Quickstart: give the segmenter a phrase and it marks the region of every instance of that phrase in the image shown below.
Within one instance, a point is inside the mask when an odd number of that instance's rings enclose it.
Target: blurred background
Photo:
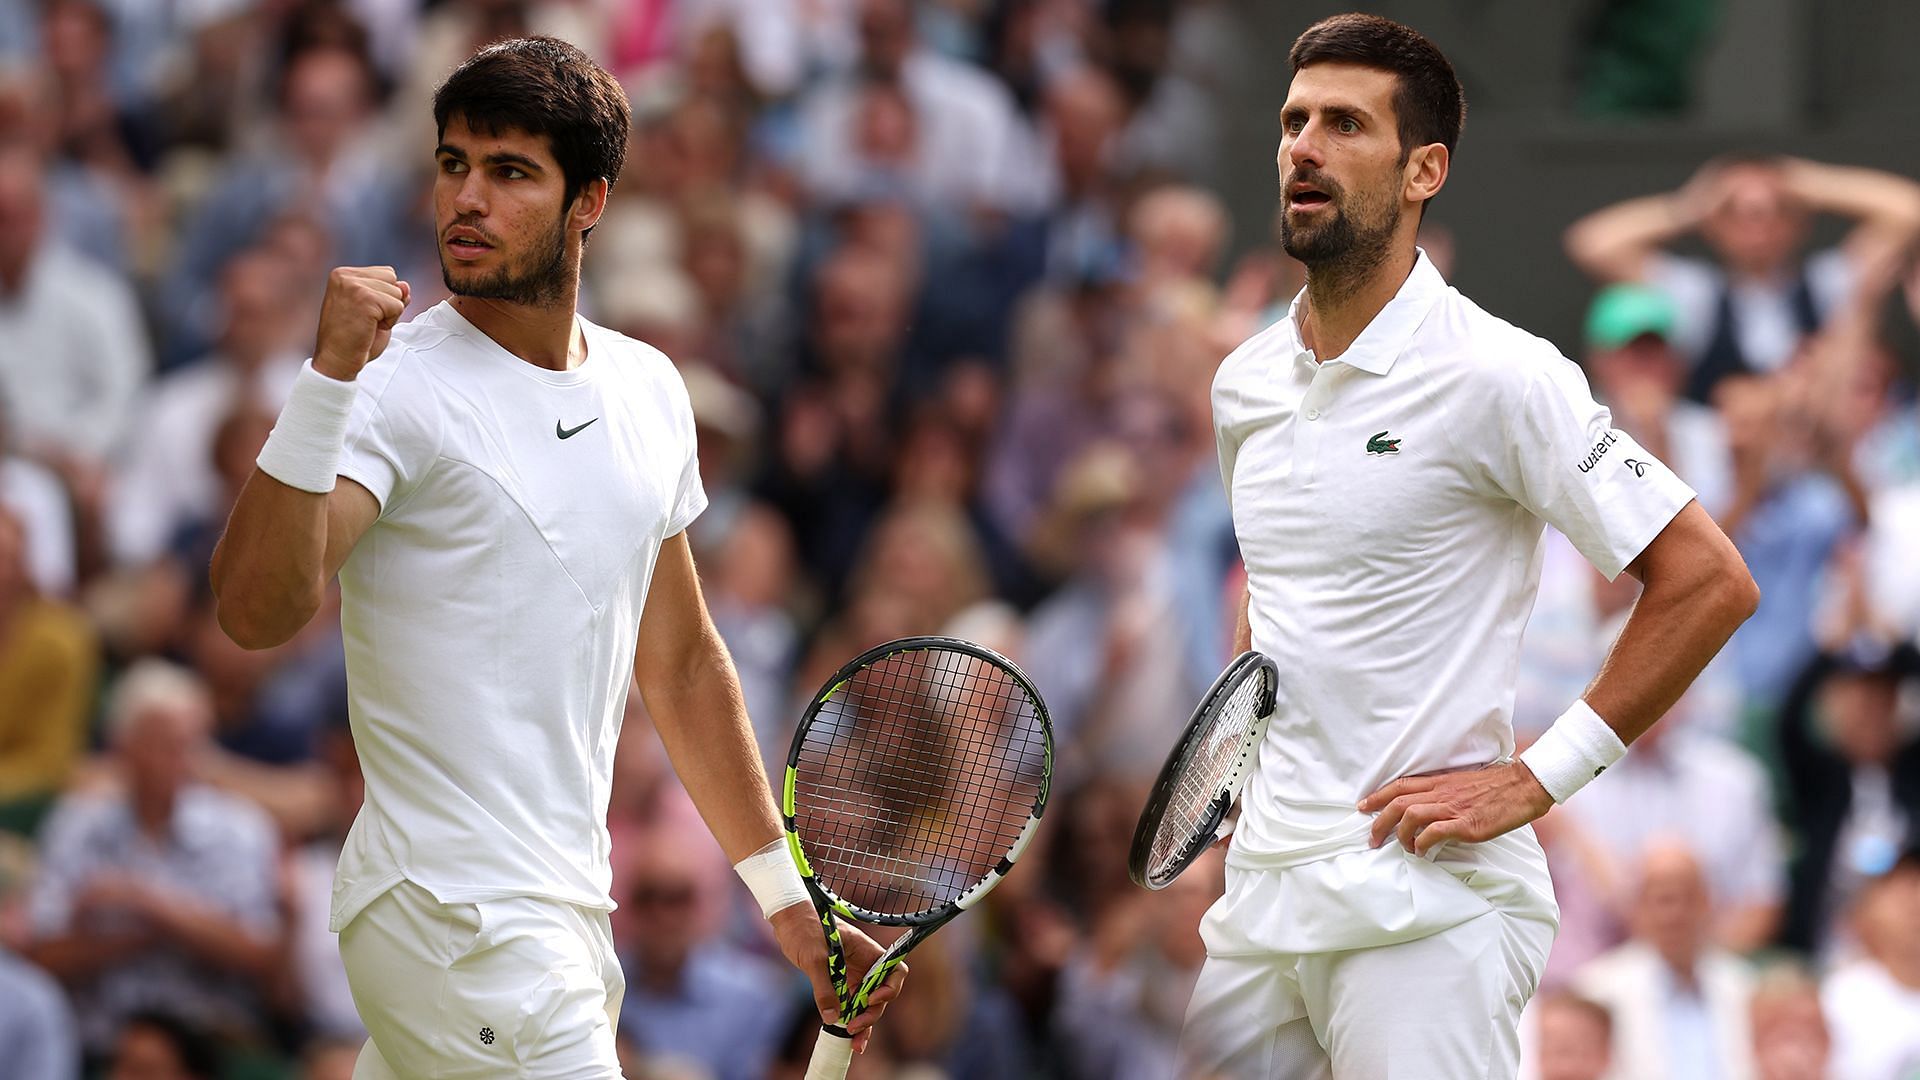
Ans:
[[[736,659],[766,756],[780,761],[804,697],[840,662],[878,640],[931,631],[970,637],[1014,656],[1043,689],[1061,740],[1055,802],[1035,850],[984,907],[914,953],[912,985],[856,1068],[863,1078],[1164,1078],[1201,951],[1195,927],[1221,883],[1217,853],[1159,895],[1125,881],[1125,848],[1147,784],[1202,688],[1226,661],[1241,574],[1210,435],[1208,383],[1226,352],[1283,313],[1302,273],[1274,244],[1276,120],[1293,36],[1340,5],[1216,0],[0,0],[0,1078],[346,1078],[363,1037],[325,920],[332,865],[359,798],[335,612],[278,650],[242,652],[213,623],[205,575],[212,544],[311,339],[328,267],[392,263],[414,285],[415,311],[442,299],[428,206],[432,87],[477,46],[506,35],[561,35],[621,77],[636,111],[626,169],[586,253],[583,312],[668,352],[690,386],[711,508],[691,529],[710,605]],[[1526,1026],[1530,1078],[1908,1080],[1920,1075],[1920,857],[1920,420],[1914,405],[1920,204],[1918,5],[1806,0],[1411,0],[1369,6],[1426,32],[1453,58],[1471,103],[1465,135],[1422,245],[1465,294],[1579,359],[1618,423],[1675,466],[1738,543],[1765,592],[1761,609],[1683,703],[1604,780],[1540,822],[1564,910],[1562,935]],[[677,785],[635,694],[612,804],[628,1076],[688,1080],[799,1077],[812,1037],[807,998]],[[1524,742],[1581,692],[1634,596],[1550,535],[1514,713]]]

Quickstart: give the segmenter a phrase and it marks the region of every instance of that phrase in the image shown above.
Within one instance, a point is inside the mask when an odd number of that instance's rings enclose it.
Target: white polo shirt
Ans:
[[[1520,641],[1536,595],[1545,522],[1561,530],[1609,579],[1621,573],[1695,493],[1613,424],[1578,368],[1551,345],[1487,313],[1447,285],[1422,252],[1401,290],[1343,355],[1322,365],[1302,346],[1296,324],[1305,293],[1295,299],[1287,317],[1235,349],[1215,375],[1212,398],[1222,469],[1247,570],[1253,646],[1280,665],[1280,703],[1249,784],[1228,862],[1244,868],[1281,868],[1365,848],[1370,819],[1354,810],[1359,799],[1401,775],[1485,765],[1514,753],[1511,721]]]
[[[568,372],[540,369],[513,356],[443,302],[395,330],[387,351],[363,370],[339,472],[369,489],[382,507],[340,572],[351,725],[365,779],[365,800],[344,845],[334,886],[331,925],[336,931],[400,879],[410,880],[446,904],[535,895],[610,910],[607,814],[612,768],[644,604],[662,542],[684,529],[707,504],[697,471],[692,410],[684,383],[668,359],[653,348],[582,320],[586,363]]]

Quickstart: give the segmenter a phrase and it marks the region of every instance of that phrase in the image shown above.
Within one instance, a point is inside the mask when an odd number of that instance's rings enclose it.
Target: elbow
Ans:
[[[228,638],[243,649],[253,651],[269,649],[284,644],[294,636],[318,608],[317,599],[299,612],[265,612],[228,598],[233,594],[229,593],[216,599],[216,620]]]
[[[1756,612],[1761,599],[1760,589],[1743,562],[1736,557],[1719,578],[1718,605],[1731,629],[1736,629]]]

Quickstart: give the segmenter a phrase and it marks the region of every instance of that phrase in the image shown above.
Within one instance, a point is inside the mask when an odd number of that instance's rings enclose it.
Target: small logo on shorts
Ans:
[[[490,1046],[497,1040],[494,1031],[489,1027],[482,1027],[479,1032],[479,1038],[482,1043]]]

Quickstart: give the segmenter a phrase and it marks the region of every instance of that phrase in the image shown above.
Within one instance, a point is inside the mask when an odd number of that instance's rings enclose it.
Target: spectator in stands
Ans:
[[[1893,868],[1872,882],[1861,894],[1853,916],[1863,956],[1831,973],[1826,980],[1821,995],[1833,1037],[1837,1076],[1847,1080],[1906,1080],[1920,1070],[1920,851],[1909,851]]]
[[[1920,681],[1920,654],[1911,643],[1890,647],[1848,633],[1815,658],[1800,676],[1781,710],[1778,726],[1779,760],[1786,783],[1786,821],[1798,840],[1781,943],[1812,954],[1828,955],[1833,945],[1833,931],[1865,882],[1887,871],[1902,849],[1920,840],[1920,740],[1901,732],[1899,713],[1900,687]]]
[[[1637,881],[1631,917],[1632,936],[1628,943],[1590,962],[1573,980],[1576,991],[1607,1008],[1614,1023],[1613,1080],[1744,1080],[1753,1075],[1749,1007],[1754,976],[1744,962],[1711,942],[1712,906],[1708,883],[1694,854],[1681,842],[1658,841],[1648,845],[1635,870]]]
[[[404,172],[390,165],[372,142],[376,86],[366,55],[338,45],[323,45],[288,58],[278,88],[276,139],[272,145],[237,160],[217,179],[181,239],[179,255],[162,292],[173,335],[167,355],[175,364],[203,354],[221,329],[217,281],[231,257],[258,240],[275,220],[292,209],[310,214],[325,224],[335,261],[348,265],[401,264],[407,250],[401,225],[406,199]]]
[[[1604,1080],[1611,1068],[1613,1028],[1611,1015],[1603,1005],[1564,991],[1543,994],[1531,1004],[1528,1011],[1536,1018],[1537,1037],[1535,1080]]]
[[[30,835],[72,770],[84,745],[100,659],[97,640],[82,614],[60,600],[36,595],[25,560],[28,545],[20,520],[0,506],[0,704],[0,793],[0,829]]]
[[[1655,458],[1666,463],[1695,490],[1703,507],[1716,516],[1727,508],[1731,495],[1732,478],[1725,426],[1711,408],[1685,398],[1686,363],[1673,345],[1677,310],[1666,293],[1642,284],[1624,283],[1606,286],[1592,301],[1586,317],[1587,369],[1598,398],[1610,408],[1616,425],[1631,435]]]
[[[106,718],[117,773],[112,788],[71,792],[58,802],[42,830],[42,865],[31,896],[32,958],[67,984],[76,1004],[86,1045],[95,1053],[106,1053],[123,1024],[143,1009],[163,1007],[224,1034],[257,1033],[262,1019],[261,984],[281,962],[279,898],[277,888],[278,837],[266,815],[248,803],[196,783],[193,762],[207,747],[213,714],[206,690],[193,674],[155,659],[135,664],[116,686]]]
[[[1727,648],[1749,705],[1766,715],[1777,709],[1792,680],[1818,650],[1813,634],[1821,580],[1835,554],[1867,517],[1866,495],[1857,480],[1847,442],[1826,420],[1809,415],[1804,406],[1811,372],[1799,366],[1770,377],[1736,376],[1723,380],[1715,395],[1728,432],[1733,469],[1733,497],[1717,520],[1739,548],[1767,601],[1731,640]]]
[[[717,847],[676,830],[658,829],[631,836],[623,874],[615,893],[619,903],[627,990],[621,1008],[621,1035],[648,1057],[682,1057],[703,1064],[717,1080],[753,1080],[764,1075],[795,1003],[785,992],[790,986],[772,965],[716,937],[730,892]]]
[[[1786,963],[1764,969],[1759,976],[1752,999],[1751,1012],[1756,1080],[1828,1080],[1832,1043],[1817,983],[1802,970]]]
[[[1785,366],[1801,339],[1815,332],[1856,288],[1861,266],[1907,248],[1920,233],[1920,184],[1888,173],[1782,157],[1723,157],[1707,162],[1676,192],[1634,198],[1593,212],[1566,231],[1566,249],[1576,264],[1599,282],[1641,282],[1666,293],[1676,305],[1674,340],[1690,361],[1689,394],[1701,402],[1727,376],[1774,372]],[[1841,246],[1803,255],[1810,217],[1821,212],[1847,217],[1856,223]],[[1715,255],[1712,261],[1675,256],[1664,249],[1667,244],[1697,230]]]
[[[982,69],[926,49],[916,40],[913,5],[907,0],[859,0],[860,55],[854,68],[821,84],[801,98],[798,172],[809,194],[830,203],[872,194],[871,183],[887,180],[885,163],[894,163],[905,194],[918,203],[1017,212],[1031,208],[1034,184],[1026,174],[1032,142],[1005,87]],[[880,176],[868,170],[881,164]]]
[[[1754,756],[1725,738],[1688,729],[1685,698],[1657,734],[1635,741],[1635,761],[1614,766],[1605,794],[1565,808],[1589,838],[1600,844],[1622,870],[1615,880],[1628,880],[1643,851],[1663,834],[1683,837],[1715,900],[1707,928],[1710,942],[1734,952],[1746,952],[1767,945],[1780,923],[1786,893],[1786,865],[1766,774]]]
[[[237,405],[248,404],[276,414],[311,344],[307,300],[309,282],[297,280],[290,262],[273,248],[258,245],[235,254],[220,274],[222,330],[215,350],[186,367],[164,375],[144,393],[117,476],[110,515],[115,558],[123,564],[143,564],[161,555],[184,527],[221,509],[221,486],[212,451],[216,430]]]
[[[57,474],[42,463],[15,451],[8,425],[9,406],[0,391],[0,507],[11,513],[26,531],[26,568],[33,585],[44,596],[63,599],[72,595],[76,586],[77,556],[73,509],[66,489]]]
[[[890,1006],[886,1027],[876,1029],[876,1039],[885,1042],[885,1052],[902,1063],[903,1071],[917,1067],[938,1070],[938,1075],[949,1077],[1020,1077],[1032,1075],[1033,1061],[1016,1007],[1003,991],[980,980],[970,961],[975,939],[965,934],[936,935],[916,948],[909,959],[917,994],[900,998],[897,1007]]]
[[[42,970],[18,956],[12,928],[24,881],[23,866],[27,857],[8,837],[0,835],[0,1047],[5,1057],[0,1059],[0,1074],[40,1080],[79,1080],[78,1041],[73,1017],[60,986]]]
[[[48,219],[48,162],[41,137],[35,96],[22,80],[0,78],[0,342],[0,396],[10,408],[8,423],[19,449],[56,469],[84,511],[97,511],[104,464],[125,433],[135,396],[150,367],[146,334],[132,290],[114,272],[74,250],[54,234]]]
[[[151,241],[160,215],[142,171],[155,149],[138,116],[125,111],[112,95],[110,62],[114,38],[110,14],[95,0],[54,0],[43,5],[41,43],[48,83],[47,96],[54,153],[48,192],[50,227],[77,251],[124,276],[133,269],[131,254],[143,240]]]

